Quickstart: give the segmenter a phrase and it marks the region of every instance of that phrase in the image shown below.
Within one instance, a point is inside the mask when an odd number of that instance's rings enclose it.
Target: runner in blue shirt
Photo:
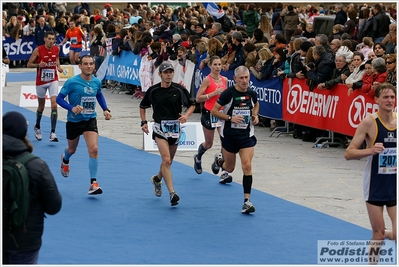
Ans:
[[[101,107],[106,120],[110,120],[112,116],[108,108],[104,97],[101,90],[101,81],[93,75],[95,66],[93,57],[86,55],[81,57],[78,67],[81,69],[81,74],[75,76],[67,80],[62,88],[57,98],[57,104],[68,110],[66,128],[66,133],[68,144],[61,158],[61,173],[64,177],[68,177],[70,172],[69,165],[69,159],[75,153],[79,143],[80,135],[84,135],[89,154],[89,168],[91,183],[88,193],[92,195],[102,193],[102,189],[98,185],[97,179],[98,159],[98,135],[96,106],[97,100]],[[68,96],[69,104],[65,99]]]

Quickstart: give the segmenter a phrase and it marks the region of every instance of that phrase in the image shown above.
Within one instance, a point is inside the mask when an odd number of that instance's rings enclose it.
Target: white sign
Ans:
[[[6,85],[6,76],[9,71],[9,65],[5,64],[2,64],[1,78],[2,80],[2,87],[5,87]]]
[[[20,99],[19,107],[37,107],[38,103],[36,91],[36,86],[21,86]],[[45,98],[45,106],[50,108],[51,104],[50,98],[47,91]],[[62,87],[60,86],[59,85],[58,92],[60,91]]]
[[[203,135],[202,126],[200,122],[187,122],[181,125],[182,129],[182,133],[179,141],[178,150],[191,151],[197,151],[199,145],[205,140]],[[158,150],[156,142],[152,138],[152,134],[153,130],[152,129],[154,122],[149,122],[148,125],[149,133],[148,135],[143,132],[144,146],[144,151],[156,151]]]
[[[174,73],[173,82],[178,83],[185,87],[188,90],[190,90],[195,66],[195,64],[189,60],[186,60],[185,65],[186,66],[182,66],[178,61],[179,60],[169,60],[165,62],[171,63],[174,68]],[[158,66],[154,71],[153,80],[153,84],[156,84],[162,81],[160,77],[159,74]]]

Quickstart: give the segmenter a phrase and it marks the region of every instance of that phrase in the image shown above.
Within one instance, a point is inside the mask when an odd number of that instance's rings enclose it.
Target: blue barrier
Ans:
[[[141,62],[141,57],[138,55],[133,54],[135,53],[125,51],[121,51],[120,56],[110,56],[107,69],[106,75],[106,79],[113,80],[120,82],[125,83],[136,85],[140,85],[139,73]]]
[[[268,118],[281,120],[282,118],[283,103],[282,102],[283,96],[282,92],[283,84],[283,80],[277,77],[266,80],[257,81],[256,77],[251,74],[250,79],[249,88],[257,92],[258,96],[258,100],[260,104],[260,108],[259,113],[260,115]],[[196,95],[203,80],[210,72],[210,68],[207,66],[202,69],[195,69],[195,74],[194,89],[194,96]],[[233,69],[228,71],[221,71],[221,75],[227,77],[229,81],[227,86],[231,86],[235,84],[234,79],[234,73]]]

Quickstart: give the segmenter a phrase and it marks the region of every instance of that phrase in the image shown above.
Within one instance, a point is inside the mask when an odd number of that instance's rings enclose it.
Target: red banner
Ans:
[[[360,121],[369,114],[377,111],[378,107],[373,98],[359,90],[355,90],[350,96],[347,95],[348,87],[344,84],[339,84],[335,86],[330,90],[320,90],[316,88],[311,92],[306,84],[306,80],[295,79],[285,79],[283,89],[283,120],[297,124],[324,130],[328,130],[346,135],[353,136]]]

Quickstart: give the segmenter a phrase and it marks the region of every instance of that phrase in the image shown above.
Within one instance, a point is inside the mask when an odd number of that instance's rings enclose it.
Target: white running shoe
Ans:
[[[35,138],[39,141],[43,140],[42,139],[42,136],[41,129],[39,129],[34,126],[34,132]]]
[[[248,200],[245,202],[244,203],[242,207],[242,213],[248,214],[254,212],[255,212],[255,208],[252,203]]]
[[[50,135],[49,141],[52,142],[58,142],[58,139],[55,133],[53,131]]]
[[[225,171],[224,171],[220,177],[219,183],[223,184],[230,183],[231,183],[233,179],[231,175],[229,175],[229,173]]]

